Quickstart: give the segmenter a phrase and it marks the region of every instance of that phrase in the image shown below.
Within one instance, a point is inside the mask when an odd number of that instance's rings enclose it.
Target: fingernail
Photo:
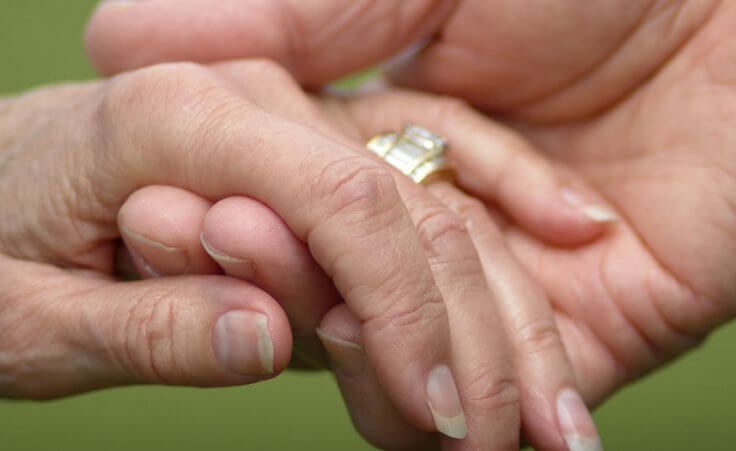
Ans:
[[[326,351],[335,370],[340,372],[349,377],[353,377],[362,373],[364,369],[365,363],[364,353],[362,347],[355,343],[344,340],[328,334],[320,328],[316,328],[316,332]]]
[[[250,279],[254,278],[256,270],[254,261],[249,259],[234,257],[223,252],[211,245],[205,238],[203,232],[200,236],[200,240],[206,252],[221,266],[229,273],[236,274],[241,278]]]
[[[577,209],[583,214],[591,220],[598,223],[607,223],[619,221],[618,215],[610,209],[601,205],[590,204],[586,202],[581,194],[576,191],[569,188],[562,188],[561,193],[562,198],[570,205]]]
[[[273,362],[274,356],[273,343],[268,327],[268,317],[259,313],[241,310],[224,313],[216,323],[213,334],[213,345],[216,356],[222,364],[235,373],[246,375],[260,375],[273,373]]]
[[[576,391],[570,388],[566,388],[561,391],[557,399],[557,412],[559,425],[563,436],[568,445],[570,451],[603,451],[603,447],[590,412],[581,398]]]
[[[445,365],[439,365],[432,370],[429,375],[427,385],[428,404],[432,413],[437,429],[444,434],[452,438],[461,439],[467,435],[467,426],[466,421],[455,382],[452,374],[449,368]]]
[[[190,263],[188,255],[184,249],[173,247],[149,238],[124,226],[120,226],[121,233],[131,255],[137,264],[152,277],[161,277],[171,275],[179,275],[186,274],[190,267]],[[149,262],[156,261],[156,270]]]

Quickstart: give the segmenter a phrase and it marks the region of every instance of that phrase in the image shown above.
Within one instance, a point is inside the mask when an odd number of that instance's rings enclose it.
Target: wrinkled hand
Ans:
[[[582,251],[551,247],[511,229],[507,233],[518,255],[544,283],[555,306],[584,328],[596,332],[595,345],[581,349],[581,353],[597,355],[609,363],[605,388],[590,389],[590,399],[598,399],[619,383],[675,354],[716,325],[730,318],[734,309],[734,235],[736,216],[732,208],[734,189],[732,149],[736,136],[730,125],[736,110],[736,71],[732,63],[736,42],[729,26],[736,15],[734,1],[635,1],[623,8],[620,2],[512,2],[479,0],[449,1],[369,2],[353,9],[330,3],[306,7],[299,2],[276,4],[230,0],[222,7],[243,10],[216,29],[203,26],[193,14],[206,2],[193,0],[177,9],[166,8],[166,0],[118,8],[109,4],[99,10],[90,25],[87,44],[97,65],[107,72],[163,59],[210,57],[217,58],[256,54],[285,59],[306,84],[317,84],[353,68],[381,58],[408,43],[442,29],[438,39],[394,74],[397,80],[421,88],[458,95],[491,112],[503,114],[552,159],[584,176],[620,211],[625,226],[604,241]],[[292,22],[278,22],[288,33],[264,33],[278,12]],[[187,26],[197,31],[172,43],[165,31]],[[481,180],[469,180],[464,184],[477,195],[488,189]],[[229,39],[246,29],[261,41]],[[162,10],[170,11],[167,23],[161,21]],[[261,8],[266,14],[259,17],[250,8]],[[148,41],[155,26],[162,31]],[[358,42],[348,37],[363,36]]]
[[[447,302],[452,336],[469,347],[459,349],[456,358],[473,363],[493,346],[480,331],[504,327],[512,337],[510,346],[519,382],[506,381],[520,388],[526,434],[544,438],[543,449],[565,449],[563,435],[570,442],[584,433],[590,442],[597,438],[587,410],[569,382],[571,374],[548,301],[541,290],[535,286],[508,251],[501,233],[482,204],[446,183],[434,182],[427,189],[452,210],[472,238],[475,249],[448,242],[444,235],[437,238],[443,252],[429,252],[439,285],[450,292],[464,292],[475,285],[473,272],[456,272],[446,263],[447,255],[454,255],[462,262],[478,252],[490,293],[480,305],[465,299],[458,304]],[[120,228],[140,272],[149,277],[206,271],[204,264],[217,263],[228,274],[251,282],[273,295],[289,312],[295,306],[308,307],[310,300],[334,297],[332,285],[304,246],[274,211],[252,199],[236,196],[214,203],[191,192],[173,187],[155,186],[136,191],[120,210]],[[454,101],[398,91],[382,95],[357,97],[340,101],[327,97],[319,100],[325,111],[349,133],[357,130],[364,141],[390,123],[395,130],[404,119],[424,124],[448,137],[453,146],[450,153],[462,167],[473,167],[485,174],[503,174],[496,187],[523,216],[531,217],[535,199],[544,194],[559,207],[555,218],[560,224],[567,222],[568,240],[575,231],[584,242],[596,231],[602,232],[604,225],[589,218],[590,206],[571,208],[553,187],[549,192],[523,190],[513,196],[503,178],[513,178],[521,186],[555,187],[557,183],[576,187],[580,197],[595,200],[582,183],[556,173],[515,134]],[[342,304],[330,310],[320,323],[319,335],[326,348],[353,419],[364,436],[381,447],[398,448],[429,445],[426,436],[419,435],[399,416],[383,393],[364,352],[359,323]],[[484,313],[496,303],[500,306],[500,322],[491,322]],[[295,327],[303,331],[299,317],[291,317]],[[505,449],[509,443],[493,442],[494,448]],[[466,440],[460,446],[471,448],[478,443]],[[563,429],[557,424],[567,420]]]
[[[554,172],[524,146],[510,158],[511,134],[454,101],[397,92],[397,98],[370,97],[350,110],[340,101],[308,98],[280,66],[260,60],[230,62],[207,67],[190,64],[163,65],[126,73],[104,82],[47,88],[5,102],[0,133],[4,137],[0,183],[0,242],[5,283],[0,291],[0,321],[4,324],[0,352],[0,387],[5,396],[47,398],[115,385],[146,382],[211,386],[254,382],[284,369],[292,341],[287,315],[297,340],[308,345],[323,314],[339,301],[345,300],[348,331],[358,334],[368,384],[400,429],[392,438],[417,443],[444,443],[450,448],[516,448],[519,440],[519,384],[540,390],[536,400],[546,418],[559,392],[574,392],[575,383],[559,339],[548,342],[546,362],[553,371],[517,381],[516,367],[534,353],[535,341],[507,342],[506,329],[528,322],[554,330],[546,299],[522,277],[494,281],[483,266],[461,208],[446,205],[471,201],[446,182],[422,188],[365,150],[365,138],[411,117],[440,131],[448,120],[462,119],[473,132],[450,138],[467,149],[496,148],[494,154],[474,154],[480,165],[501,168],[532,185],[555,186]],[[182,250],[133,229],[125,210],[139,192],[162,185],[196,196],[197,206],[230,199],[255,199],[272,213],[311,268],[309,281],[324,289],[300,291],[310,302],[283,302],[284,312],[271,297],[248,283],[214,275],[125,283],[113,277],[119,238],[139,243],[134,259],[145,272],[146,252],[180,259],[179,272],[218,273],[221,266],[230,274],[253,268],[248,261],[220,254],[216,234]],[[541,219],[523,208],[545,199],[553,204],[546,213],[558,212],[557,225],[587,240],[601,233],[602,226],[554,190],[513,197],[520,217]],[[524,274],[499,240],[493,263],[512,274]],[[510,316],[497,304],[511,299],[518,292],[517,314]],[[462,439],[453,440],[429,433],[437,430]],[[184,221],[185,234],[202,222]],[[512,198],[500,192],[499,203],[511,205]]]
[[[353,9],[327,2],[321,7],[300,7],[300,2],[279,2],[290,14],[275,12],[275,2],[222,1],[226,11],[242,11],[216,27],[203,26],[197,14],[203,2],[192,1],[173,9],[160,0],[144,4],[102,7],[92,21],[87,41],[97,65],[108,72],[164,59],[228,58],[246,55],[266,55],[284,61],[303,83],[314,86],[342,73],[380,59],[419,38],[443,29],[439,37],[415,59],[392,72],[395,80],[416,87],[461,96],[492,113],[503,115],[554,162],[587,179],[617,210],[623,220],[604,239],[582,248],[557,247],[510,226],[505,231],[515,253],[542,283],[557,313],[557,323],[586,398],[594,404],[621,384],[658,365],[692,345],[716,325],[731,318],[734,312],[734,190],[732,149],[736,140],[731,125],[736,109],[736,73],[732,63],[736,42],[729,28],[735,16],[733,1],[653,1],[632,3],[567,1],[563,2],[441,1],[369,2]],[[474,194],[487,198],[490,187],[470,166],[459,182]],[[182,38],[177,29],[196,30]],[[269,14],[251,14],[256,6]],[[247,29],[251,39],[237,39]],[[266,32],[287,29],[290,33]]]

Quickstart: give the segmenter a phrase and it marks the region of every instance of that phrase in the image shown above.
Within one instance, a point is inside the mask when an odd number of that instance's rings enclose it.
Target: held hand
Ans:
[[[718,324],[732,318],[736,303],[734,240],[736,214],[730,206],[735,201],[732,117],[736,114],[736,75],[731,62],[736,46],[730,26],[736,16],[734,1],[649,1],[627,4],[611,1],[516,2],[478,0],[370,2],[358,13],[326,1],[321,8],[301,7],[301,2],[281,2],[280,6],[292,22],[278,28],[273,15],[231,15],[232,20],[209,28],[196,13],[207,0],[189,2],[177,9],[164,0],[127,4],[108,3],[100,7],[90,23],[87,43],[94,61],[106,73],[165,59],[259,55],[285,60],[303,83],[314,85],[387,56],[421,37],[438,36],[424,51],[392,72],[395,79],[411,86],[461,96],[493,113],[512,118],[515,127],[548,155],[554,165],[563,166],[589,181],[620,214],[623,222],[608,239],[582,251],[551,246],[510,227],[507,233],[518,256],[541,279],[551,300],[567,315],[599,334],[600,345],[583,351],[586,355],[608,354],[609,383],[588,390],[590,400],[597,400],[617,385],[671,357]],[[498,198],[498,193],[471,164],[462,185],[476,196]],[[233,38],[245,30],[285,29],[295,32],[291,40],[276,39],[284,34],[257,33],[265,40]],[[259,3],[247,0],[230,0],[221,4],[248,13]],[[169,40],[183,24],[198,33]],[[286,51],[296,41],[309,51]],[[524,218],[514,214],[509,201],[503,205],[517,221]],[[523,229],[545,236],[522,220]],[[315,30],[333,30],[329,40]],[[158,40],[147,39],[157,29]],[[346,39],[358,32],[363,39]]]
[[[463,96],[488,110],[514,118],[514,125],[554,161],[585,178],[616,208],[622,220],[604,240],[578,250],[548,245],[524,233],[533,227],[505,229],[516,255],[540,278],[557,312],[559,326],[587,399],[594,403],[620,384],[682,351],[717,324],[734,316],[733,211],[729,208],[733,187],[730,150],[736,140],[729,125],[734,114],[734,73],[729,62],[735,46],[728,28],[734,17],[733,2],[635,2],[623,9],[619,2],[558,2],[552,12],[533,2],[511,3],[467,0],[459,3],[450,20],[444,17],[447,32],[412,63],[393,72],[403,83]],[[88,43],[99,67],[109,71],[162,59],[192,58],[191,48],[213,56],[206,45],[228,49],[228,56],[261,55],[283,59],[287,53],[252,39],[224,39],[250,28],[235,20],[222,27],[197,27],[196,1],[191,10],[155,7],[161,0],[116,6],[111,3],[101,7],[90,26]],[[294,23],[360,25],[379,34],[371,39],[349,40],[354,46],[342,55],[334,45],[349,26],[337,28],[331,39],[313,40],[307,32],[301,38],[312,53],[292,52],[288,64],[305,83],[316,85],[335,76],[344,61],[346,72],[357,66],[356,59],[371,63],[416,40],[416,34],[396,35],[396,28],[376,26],[386,23],[386,17],[409,17],[398,30],[415,30],[432,2],[401,2],[412,15],[368,14],[395,2],[374,2],[351,21],[336,21],[336,13],[311,18],[292,7]],[[476,195],[498,197],[497,189],[484,185],[483,176],[463,179],[463,186]],[[200,32],[169,43],[165,36],[179,36],[174,16]],[[142,46],[139,59],[126,60],[127,44]],[[321,53],[332,55],[331,64],[309,65]],[[162,30],[159,43],[144,39],[153,30]],[[215,29],[222,31],[221,39],[201,39]],[[244,12],[251,3],[244,0],[236,2]],[[220,47],[220,42],[233,42],[232,46]]]
[[[447,303],[453,342],[460,342],[455,355],[472,366],[490,350],[486,332],[500,325],[512,336],[510,347],[517,370],[526,436],[543,444],[543,449],[565,449],[565,440],[574,441],[581,437],[595,443],[596,434],[583,403],[574,393],[570,369],[555,326],[549,303],[541,290],[532,283],[504,245],[503,237],[481,205],[448,184],[436,182],[427,187],[431,193],[446,204],[465,224],[480,255],[490,292],[481,306],[467,300]],[[159,186],[139,190],[125,203],[120,216],[120,229],[136,231],[125,239],[145,275],[176,274],[186,261],[205,261],[208,256],[229,274],[250,281],[273,295],[290,311],[306,311],[309,300],[332,296],[332,285],[307,250],[273,211],[251,198],[231,197],[215,204],[178,188]],[[381,129],[396,129],[405,119],[446,133],[452,146],[450,153],[458,162],[503,174],[512,184],[501,182],[494,187],[510,199],[513,186],[551,187],[550,193],[518,191],[516,207],[522,215],[532,215],[534,204],[526,199],[544,195],[554,198],[562,186],[574,189],[590,203],[579,209],[560,208],[558,222],[574,218],[595,231],[605,226],[584,216],[598,201],[580,181],[558,174],[534,153],[521,138],[455,102],[398,91],[390,94],[340,102],[324,97],[319,104],[348,132],[359,130],[364,141]],[[345,309],[337,306],[322,320],[320,337],[327,349],[355,423],[367,438],[381,447],[397,448],[426,442],[427,438],[408,427],[382,392],[363,350],[358,321]],[[471,259],[476,249],[451,248],[444,238],[438,244],[445,252],[429,255],[438,282],[443,289],[464,291],[474,283],[471,272],[456,276],[446,262],[446,255],[467,255],[460,260]],[[151,250],[151,240],[180,251],[166,256]],[[497,303],[500,308],[500,322],[489,322],[483,313]],[[557,400],[565,392],[564,400],[577,400],[573,421],[561,425],[562,419],[570,418],[570,402]],[[173,226],[180,224],[189,231],[185,234]]]
[[[332,122],[330,116],[311,101],[281,68],[267,61],[245,61],[206,67],[189,64],[164,65],[127,73],[106,82],[54,88],[17,99],[6,112],[1,131],[12,141],[3,153],[0,204],[4,218],[15,218],[0,229],[0,245],[14,274],[30,270],[21,260],[29,260],[50,286],[9,285],[2,300],[3,320],[20,326],[4,328],[2,380],[4,394],[25,397],[51,397],[105,386],[142,381],[212,385],[253,382],[251,363],[256,361],[258,373],[272,370],[264,362],[272,355],[278,371],[286,365],[291,337],[274,301],[260,292],[261,305],[250,304],[227,290],[234,282],[215,277],[173,279],[159,286],[187,286],[188,281],[210,284],[212,292],[228,291],[223,300],[200,287],[200,299],[180,304],[166,290],[142,299],[133,294],[118,302],[131,286],[111,279],[118,232],[115,221],[128,197],[139,188],[164,183],[190,192],[212,202],[236,195],[255,198],[278,214],[295,238],[308,245],[312,257],[334,284],[330,297],[323,297],[317,309],[343,298],[361,327],[363,349],[383,392],[400,414],[418,429],[466,438],[459,444],[470,447],[517,447],[519,417],[515,370],[509,356],[503,327],[488,329],[487,324],[501,324],[471,239],[460,218],[429,193],[367,152],[361,141]],[[64,275],[78,281],[63,298],[50,297],[62,292],[45,272]],[[449,321],[456,322],[468,310],[475,312],[470,321],[462,321],[468,336],[450,340]],[[39,351],[63,347],[64,378],[56,377],[58,361]],[[57,334],[42,333],[23,317],[43,318]],[[482,355],[469,358],[480,339],[489,347]],[[582,230],[595,229],[579,211],[576,218]],[[106,303],[81,302],[89,297],[106,299]],[[558,383],[572,387],[569,372]],[[151,243],[160,253],[172,249]],[[136,370],[144,376],[120,377]],[[66,271],[50,267],[49,263],[73,269]],[[108,364],[100,369],[95,358]]]

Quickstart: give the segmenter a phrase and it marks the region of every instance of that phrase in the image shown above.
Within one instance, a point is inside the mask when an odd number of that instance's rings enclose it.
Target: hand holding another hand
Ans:
[[[506,224],[503,231],[515,255],[542,285],[555,311],[556,322],[585,398],[594,404],[622,384],[655,367],[694,344],[711,329],[734,316],[733,235],[735,216],[729,206],[734,193],[731,166],[734,137],[730,125],[736,105],[730,59],[735,47],[728,27],[734,16],[731,2],[639,2],[625,9],[617,2],[594,3],[570,0],[551,7],[538,4],[476,1],[448,2],[373,2],[356,12],[331,3],[320,10],[286,2],[290,15],[257,15],[242,1],[223,2],[243,14],[230,14],[211,40],[214,29],[198,26],[198,1],[173,9],[161,0],[138,5],[101,7],[91,24],[88,43],[99,66],[109,72],[163,60],[267,56],[284,62],[304,84],[315,86],[337,75],[386,57],[398,48],[443,29],[441,34],[422,53],[392,73],[394,79],[407,85],[462,97],[505,119],[548,157],[549,164],[594,187],[598,196],[618,211],[621,221],[601,239],[582,247],[570,247],[578,234],[572,233],[568,244],[554,239],[562,235],[543,231],[555,214],[545,214],[542,222],[523,214],[541,209],[515,209],[510,199],[519,189],[506,191],[474,174],[472,164],[460,172],[460,186],[485,200],[507,200],[502,206],[522,227]],[[252,33],[263,40],[232,38],[244,30],[274,30],[273,17],[289,17],[304,32],[290,41],[282,34]],[[349,35],[361,29],[360,52],[341,47]],[[182,27],[197,30],[172,43],[166,38]],[[303,42],[306,52],[294,51],[293,42]],[[519,187],[511,176],[501,186]],[[379,27],[376,24],[401,23],[399,27]],[[149,40],[153,29],[159,30],[156,40]]]
[[[0,127],[7,138],[0,177],[3,217],[14,218],[0,230],[4,284],[0,303],[3,337],[0,352],[0,387],[5,397],[50,398],[108,386],[135,383],[160,383],[208,386],[251,383],[278,373],[287,365],[292,338],[284,311],[271,296],[247,282],[212,274],[122,283],[114,277],[120,233],[149,247],[133,247],[140,265],[146,252],[157,252],[183,272],[218,273],[211,256],[230,274],[249,269],[245,261],[205,255],[199,244],[181,248],[165,245],[126,225],[126,205],[142,187],[163,185],[198,196],[193,209],[235,196],[256,199],[277,213],[294,254],[310,265],[304,283],[320,287],[307,311],[298,303],[284,303],[297,335],[308,347],[317,323],[330,306],[343,299],[351,311],[343,323],[359,327],[359,341],[371,370],[365,384],[381,396],[397,423],[410,432],[411,443],[439,440],[423,431],[439,430],[459,437],[471,430],[463,445],[517,447],[519,421],[517,380],[501,317],[463,217],[422,188],[373,157],[361,146],[365,136],[408,116],[436,121],[459,114],[475,127],[486,122],[457,102],[399,94],[396,101],[379,97],[351,109],[363,120],[339,123],[349,111],[338,101],[308,99],[284,70],[267,61],[245,61],[205,67],[191,64],[162,65],[123,74],[108,81],[49,88],[10,100]],[[601,229],[580,210],[553,194],[563,213],[559,222],[584,236],[595,236]],[[560,345],[556,343],[557,375],[545,381],[545,399],[574,384]],[[508,168],[538,183],[555,183],[548,169],[528,151],[527,158]],[[499,151],[490,158],[507,159],[507,150],[495,140],[509,136],[491,127],[475,138]],[[438,197],[470,202],[450,185],[431,187]],[[450,322],[466,332],[450,341]],[[538,293],[529,298],[528,311],[542,300]],[[188,239],[191,228],[178,231]],[[539,202],[537,192],[527,202]],[[478,356],[479,342],[487,348]]]

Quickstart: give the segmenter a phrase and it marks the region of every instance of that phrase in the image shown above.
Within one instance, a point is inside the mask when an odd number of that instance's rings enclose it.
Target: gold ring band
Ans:
[[[366,144],[367,148],[383,159],[389,164],[411,178],[417,183],[427,183],[440,179],[452,179],[452,169],[444,155],[448,144],[446,139],[424,128],[411,124],[407,124],[401,133],[391,132],[382,133],[374,137]]]

